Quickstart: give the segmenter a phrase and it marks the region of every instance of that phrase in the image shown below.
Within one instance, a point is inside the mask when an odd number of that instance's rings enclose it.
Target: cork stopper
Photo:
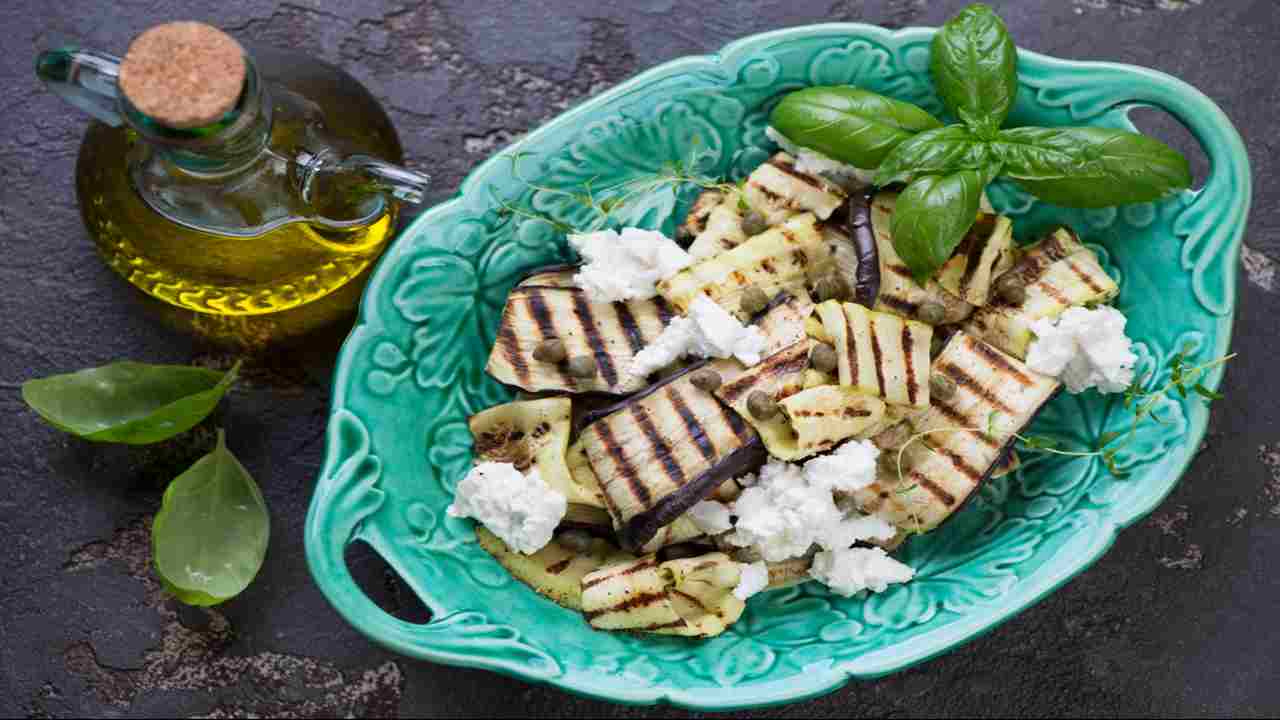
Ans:
[[[181,21],[162,24],[148,29],[133,40],[121,65],[119,73],[119,87],[131,104],[144,114],[165,126],[180,129],[196,128],[214,123],[235,107],[247,75],[247,68],[243,50],[237,41],[217,28],[200,22]]]

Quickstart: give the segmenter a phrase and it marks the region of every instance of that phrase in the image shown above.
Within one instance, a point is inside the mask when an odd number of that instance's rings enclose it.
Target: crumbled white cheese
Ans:
[[[877,460],[881,452],[870,440],[849,440],[830,454],[811,459],[804,463],[804,473],[808,482],[812,485],[834,491],[848,493],[863,489],[876,481]]]
[[[552,538],[553,532],[565,514],[567,507],[566,497],[555,491],[541,479],[536,468],[526,475],[509,463],[484,462],[477,465],[457,485],[454,502],[447,510],[449,516],[476,519],[513,549],[525,554],[532,554],[546,545]]]
[[[705,296],[699,295],[692,302],[687,316],[674,318],[654,341],[637,353],[630,368],[631,374],[638,377],[646,376],[657,370],[668,366],[684,355],[691,355],[706,358],[726,358],[732,356],[748,366],[758,363],[767,343],[764,334],[755,326],[745,326],[723,308]]]
[[[625,228],[620,231],[605,230],[584,234],[572,234],[567,237],[569,242],[585,263],[574,276],[574,284],[588,292],[592,300],[609,301],[652,298],[657,294],[656,284],[693,263],[694,259],[671,239],[659,232],[634,228]]]
[[[810,576],[825,584],[835,593],[848,598],[861,591],[883,592],[889,585],[907,582],[914,576],[914,569],[888,556],[882,548],[849,548],[833,551],[824,551],[816,554],[810,572]]]
[[[1040,319],[1031,325],[1036,336],[1028,350],[1027,365],[1036,372],[1058,377],[1071,393],[1079,393],[1093,386],[1103,393],[1122,392],[1132,384],[1137,356],[1132,350],[1131,341],[1125,334],[1127,318],[1113,307],[1103,306],[1092,310],[1081,307],[1068,308],[1058,319]]]
[[[732,528],[731,515],[728,507],[723,503],[713,500],[702,500],[688,510],[687,514],[700,531],[707,535],[717,535],[726,532]]]
[[[896,535],[897,529],[890,523],[881,517],[874,515],[864,515],[859,512],[854,512],[843,519],[833,528],[827,532],[823,546],[832,549],[840,549],[847,548],[858,542],[873,540],[882,541],[888,541]]]
[[[753,563],[740,565],[740,579],[733,592],[736,598],[744,601],[767,588],[769,580],[768,565],[762,561]]]
[[[795,159],[795,169],[801,173],[814,176],[827,175],[843,176],[855,179],[862,184],[871,185],[875,171],[862,169],[834,159],[819,152],[798,145],[770,126],[765,128],[767,137]]]

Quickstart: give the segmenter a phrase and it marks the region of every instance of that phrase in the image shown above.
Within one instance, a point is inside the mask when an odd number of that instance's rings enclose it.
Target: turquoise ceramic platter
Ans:
[[[947,651],[1021,611],[1087,567],[1108,549],[1121,529],[1147,514],[1170,492],[1197,449],[1209,416],[1202,400],[1170,399],[1118,459],[1127,477],[1114,478],[1096,458],[1074,460],[1025,452],[1022,470],[984,486],[971,504],[938,531],[912,540],[900,555],[917,573],[915,581],[871,597],[841,598],[812,583],[755,596],[742,619],[717,639],[700,641],[596,632],[578,614],[554,605],[514,579],[476,544],[472,522],[446,517],[454,486],[472,462],[466,416],[513,396],[483,371],[507,293],[523,272],[570,258],[563,238],[547,224],[499,211],[501,200],[521,204],[574,225],[588,220],[582,206],[514,178],[510,153],[527,153],[519,166],[524,179],[570,191],[593,177],[597,187],[656,173],[667,163],[691,160],[701,172],[739,179],[767,156],[766,117],[782,94],[805,85],[854,84],[943,112],[927,73],[931,29],[890,30],[859,24],[827,24],[782,30],[741,39],[714,55],[683,58],[655,68],[554,119],[469,175],[457,197],[424,213],[396,240],[376,270],[335,373],[326,455],[306,524],[306,550],[315,581],[342,616],[371,639],[413,658],[489,669],[623,704],[666,702],[697,709],[734,709],[790,702],[829,692],[852,678],[883,676]],[[1130,66],[1065,61],[1020,51],[1020,95],[1009,124],[1132,126],[1126,112],[1141,105],[1164,109],[1187,126],[1203,147],[1212,167],[1202,188],[1156,203],[1080,212],[1047,206],[1009,186],[992,188],[993,203],[1013,218],[1024,241],[1056,223],[1070,223],[1095,247],[1123,289],[1117,304],[1128,316],[1148,385],[1166,382],[1169,358],[1187,345],[1201,361],[1227,352],[1235,298],[1236,265],[1251,194],[1248,160],[1240,138],[1221,110],[1196,89],[1166,74]],[[434,614],[426,625],[407,624],[384,613],[356,586],[344,563],[344,549],[355,540],[369,544],[403,577]],[[1057,396],[1037,419],[1033,431],[1076,447],[1091,446],[1103,432],[1126,429],[1131,417],[1117,397],[1091,393]],[[670,230],[687,197],[666,193],[627,208],[623,222]]]

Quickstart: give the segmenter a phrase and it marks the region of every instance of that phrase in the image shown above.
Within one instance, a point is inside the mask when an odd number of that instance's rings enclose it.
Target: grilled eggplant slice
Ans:
[[[879,254],[871,218],[872,192],[863,192],[849,198],[844,206],[826,223],[822,226],[824,237],[828,240],[839,276],[851,289],[853,294],[852,301],[869,308],[874,308],[880,289],[880,267]]]
[[[787,417],[781,412],[767,418],[758,418],[748,410],[748,400],[755,392],[763,392],[777,402],[803,390],[804,373],[808,366],[808,358],[814,342],[807,338],[767,357],[755,366],[743,370],[726,362],[720,363],[719,371],[724,381],[714,394],[754,427],[771,455],[784,460],[794,460],[804,456],[796,441],[795,431]]]
[[[984,214],[966,235],[952,257],[938,272],[938,282],[945,290],[972,305],[980,307],[988,304],[994,279],[1009,269],[1014,264],[1013,225],[1007,217]]]
[[[933,364],[933,371],[950,377],[957,384],[957,393],[949,399],[934,398],[930,408],[907,419],[905,429],[895,428],[894,432],[908,437],[935,430],[948,430],[930,434],[904,446],[901,477],[897,471],[896,455],[904,440],[885,449],[890,461],[880,465],[876,482],[852,495],[856,505],[865,512],[877,514],[908,532],[925,532],[934,528],[957,510],[989,474],[1016,433],[1021,431],[1059,387],[1057,380],[1030,370],[1022,362],[963,332],[957,333]]]
[[[671,523],[695,503],[713,494],[724,481],[748,472],[765,460],[764,448],[756,433],[739,415],[690,382],[690,373],[684,373],[654,386],[583,429],[580,438],[616,524],[624,548],[643,548],[662,527]]]
[[[587,552],[574,551],[556,539],[532,555],[525,555],[508,547],[503,541],[482,526],[476,526],[477,542],[516,578],[547,598],[566,608],[582,611],[582,581],[588,575],[607,565],[632,561],[634,556],[624,553],[604,540],[596,539]]]
[[[557,275],[536,275],[515,288],[507,299],[497,335],[486,369],[495,379],[531,392],[547,390],[620,394],[633,392],[645,386],[645,379],[634,377],[628,372],[636,353],[655,340],[677,312],[662,298],[611,303],[591,301],[580,288],[546,285],[564,272]],[[588,356],[594,359],[598,371],[589,378],[573,377],[563,363],[541,362],[534,357],[534,349],[546,339],[560,339],[571,356]]]
[[[780,224],[797,213],[810,212],[820,219],[826,220],[839,208],[846,198],[844,190],[822,178],[796,171],[794,157],[780,151],[754,170],[748,177],[744,192],[746,201],[752,211],[758,212],[769,225]]]
[[[916,318],[921,306],[927,303],[936,303],[943,308],[945,314],[943,324],[957,323],[967,318],[973,311],[973,306],[945,290],[936,279],[930,279],[923,287],[916,282],[911,273],[894,248],[890,231],[891,217],[896,203],[897,192],[883,191],[874,196],[871,206],[871,222],[876,241],[880,270],[880,286],[874,310],[894,314],[908,318]]]
[[[523,287],[576,287],[573,278],[580,266],[576,264],[556,264],[535,269],[522,279],[519,285]]]
[[[967,331],[1017,358],[1024,359],[1033,336],[1030,325],[1037,320],[1056,317],[1071,306],[1108,301],[1119,293],[1118,285],[1105,272],[1094,253],[1082,244],[1076,234],[1068,228],[1059,228],[1025,252],[1021,258],[1006,275],[1014,278],[1026,290],[1024,302],[1014,305],[998,297],[977,312],[964,326]]]
[[[698,294],[706,295],[744,322],[750,320],[750,315],[741,308],[740,299],[743,291],[751,287],[760,288],[769,298],[785,292],[796,296],[814,280],[831,272],[833,267],[831,254],[810,212],[790,218],[785,222],[749,239],[735,248],[700,261],[657,284],[659,294],[679,312],[684,313]]]
[[[745,207],[745,198],[739,193],[720,193],[716,191],[705,191],[699,197],[684,226],[686,231],[697,229],[688,251],[695,258],[700,259],[709,257],[734,248],[746,241],[748,237],[743,226]],[[704,197],[710,202],[710,196],[716,197],[716,205],[705,208]],[[703,212],[707,213],[700,220],[695,213]]]
[[[582,579],[582,603],[584,615],[592,626],[599,629],[622,630],[694,637],[712,637],[719,634],[741,616],[746,604],[732,594],[741,573],[741,565],[722,553],[712,553],[698,557],[678,559],[659,563],[656,557],[649,555],[630,562],[604,567]]]
[[[827,334],[832,338],[839,364],[839,380],[841,385],[848,385],[883,398],[891,404],[925,407],[929,404],[929,378],[930,347],[933,330],[929,325],[886,313],[871,311],[860,305],[827,301],[817,306],[817,312]]]
[[[855,388],[841,385],[824,385],[799,392],[780,401],[783,412],[789,419],[795,434],[795,444],[801,458],[831,449],[844,440],[863,437],[881,422],[885,414],[885,404],[880,398],[869,395]]]

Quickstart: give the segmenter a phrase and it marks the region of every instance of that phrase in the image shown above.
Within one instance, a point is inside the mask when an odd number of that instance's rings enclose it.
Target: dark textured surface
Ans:
[[[413,163],[437,173],[433,199],[447,198],[469,167],[516,136],[581,99],[659,61],[711,50],[753,31],[823,20],[861,20],[893,26],[939,23],[965,3],[960,0],[850,0],[806,2],[428,2],[424,4],[224,1],[214,16],[192,0],[79,4],[10,0],[0,10],[5,37],[0,155],[0,408],[7,413],[0,450],[0,534],[0,716],[275,714],[476,716],[684,714],[673,709],[621,709],[491,674],[403,660],[372,646],[333,613],[311,583],[302,557],[301,525],[320,458],[331,350],[299,351],[251,372],[222,412],[232,448],[261,481],[272,511],[274,537],[263,573],[245,594],[211,613],[165,603],[149,573],[148,525],[164,483],[208,446],[208,429],[161,448],[88,447],[38,424],[18,397],[22,379],[120,359],[219,362],[140,314],[126,287],[98,261],[79,223],[72,185],[73,163],[84,120],[36,84],[30,68],[36,50],[69,38],[120,53],[133,34],[158,21],[189,17],[219,23],[243,40],[298,47],[345,66],[387,104]],[[1151,519],[1125,531],[1107,557],[1044,602],[957,652],[884,680],[854,683],[826,698],[777,711],[788,716],[899,715],[1274,715],[1280,712],[1280,655],[1275,651],[1280,575],[1271,570],[1280,548],[1280,401],[1272,354],[1280,316],[1280,196],[1274,188],[1280,90],[1273,67],[1280,49],[1280,10],[1273,0],[1008,0],[997,3],[1020,45],[1063,57],[1132,62],[1164,70],[1197,85],[1221,103],[1249,143],[1258,188],[1249,230],[1232,368],[1205,447],[1176,491]],[[385,605],[413,618],[422,612],[374,558],[356,553],[355,570]],[[1178,142],[1186,134],[1157,118],[1147,127]]]

